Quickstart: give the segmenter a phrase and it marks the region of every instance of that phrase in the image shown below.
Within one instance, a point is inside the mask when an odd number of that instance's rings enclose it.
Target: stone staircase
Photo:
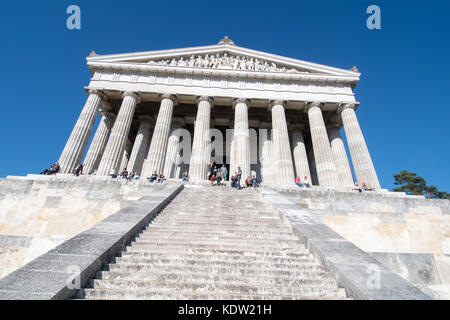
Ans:
[[[78,291],[78,298],[87,299],[174,299],[178,300],[193,299],[209,300],[238,299],[248,300],[279,299],[348,299],[344,289],[339,288],[335,280],[300,242],[289,228],[263,200],[257,192],[250,190],[237,190],[226,187],[194,186],[188,185],[137,238],[134,242],[91,280],[88,288]]]

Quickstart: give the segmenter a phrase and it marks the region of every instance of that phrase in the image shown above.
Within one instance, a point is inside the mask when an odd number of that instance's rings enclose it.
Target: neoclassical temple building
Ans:
[[[214,160],[218,164],[225,164],[232,174],[239,165],[245,177],[255,173],[262,182],[271,185],[293,185],[297,176],[310,178],[315,186],[343,189],[357,182],[379,190],[380,184],[355,112],[359,105],[352,92],[361,77],[356,68],[348,70],[298,60],[236,46],[227,36],[216,45],[146,52],[104,55],[98,55],[93,51],[87,59],[93,77],[86,89],[88,99],[59,159],[62,173],[71,173],[78,164],[85,163],[84,173],[96,171],[98,175],[108,175],[113,169],[137,172],[143,177],[148,177],[155,171],[164,173],[167,178],[179,178],[181,173],[188,169],[191,181],[207,180],[208,164]],[[223,148],[214,147],[218,132],[223,134]],[[345,130],[351,161],[347,155],[341,131]],[[101,117],[99,127],[92,133],[97,117]],[[87,149],[91,134],[95,135]],[[353,178],[351,164],[355,174]]]

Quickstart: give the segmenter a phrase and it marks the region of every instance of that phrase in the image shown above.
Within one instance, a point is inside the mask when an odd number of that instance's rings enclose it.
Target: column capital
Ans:
[[[314,107],[318,107],[318,108],[322,109],[322,108],[324,104],[323,102],[318,101],[314,101],[308,102],[309,101],[305,102],[305,106],[304,110],[306,114],[308,112],[310,108]]]
[[[270,100],[268,109],[270,112],[275,105],[280,105],[284,107],[282,108],[286,108],[287,104],[286,101],[278,99],[274,100]]]
[[[198,105],[201,101],[206,101],[210,103],[211,105],[211,109],[214,105],[214,99],[208,96],[199,96],[199,98],[198,96],[196,100],[197,102]]]
[[[138,94],[130,91],[126,91],[122,93],[122,98],[124,98],[128,96],[134,98],[136,100],[136,104],[139,104],[142,100]]]
[[[237,104],[242,103],[246,104],[247,106],[248,107],[250,103],[250,100],[245,98],[237,98],[233,100],[233,102],[232,106],[233,110],[234,110]]]
[[[341,102],[338,106],[337,112],[340,114],[341,113],[346,109],[350,108],[354,110],[359,106],[359,103],[357,102]]]
[[[178,99],[176,95],[168,93],[163,93],[165,94],[161,94],[160,97],[161,100],[168,99],[172,100],[175,106],[178,102]]]
[[[101,99],[103,101],[107,101],[108,99],[108,98],[104,92],[103,90],[96,88],[89,88],[87,92],[88,92],[89,95],[93,94],[98,95]]]

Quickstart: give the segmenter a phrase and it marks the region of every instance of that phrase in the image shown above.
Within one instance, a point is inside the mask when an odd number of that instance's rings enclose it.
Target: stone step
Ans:
[[[298,246],[279,246],[275,245],[271,246],[267,244],[263,246],[261,245],[257,246],[253,245],[224,244],[220,242],[216,244],[205,244],[194,242],[190,243],[162,242],[151,242],[147,243],[137,242],[132,242],[131,248],[141,248],[147,250],[154,248],[168,248],[166,249],[176,248],[189,250],[190,249],[198,249],[221,250],[240,251],[255,252],[269,252],[274,251],[289,252],[293,252],[305,250],[304,246],[299,244]]]
[[[269,219],[265,218],[259,218],[237,217],[214,217],[192,216],[168,216],[164,215],[156,218],[154,222],[163,223],[177,223],[184,224],[185,222],[190,223],[190,222],[195,223],[199,222],[206,223],[216,224],[220,225],[225,224],[239,224],[262,225],[277,225],[284,226],[284,224],[281,220],[272,218]]]
[[[324,283],[328,283],[332,286],[336,286],[335,279],[327,273],[323,271],[318,271],[298,272],[297,277],[293,278],[289,276],[275,276],[268,277],[264,276],[244,275],[235,276],[224,274],[225,275],[210,274],[203,272],[194,272],[186,273],[182,271],[180,272],[172,272],[168,273],[160,269],[158,269],[151,272],[135,272],[101,271],[97,273],[96,278],[99,279],[137,280],[147,280],[175,282],[182,281],[190,281],[194,280],[199,282],[212,283],[218,282],[231,283],[242,285],[249,284],[283,285],[290,286],[292,285],[299,286],[306,284],[319,282]]]
[[[148,253],[184,254],[209,254],[228,255],[233,256],[237,255],[242,256],[249,256],[272,257],[296,257],[300,255],[309,254],[309,250],[305,249],[301,250],[289,251],[255,251],[224,249],[213,249],[197,248],[175,247],[127,247],[126,250],[127,252]]]
[[[259,264],[259,263],[290,264],[294,264],[305,259],[314,259],[313,255],[309,253],[303,254],[298,254],[293,257],[277,256],[272,256],[250,255],[251,254],[243,255],[213,254],[208,253],[188,254],[184,253],[180,254],[154,253],[148,252],[134,252],[124,251],[120,254],[122,258],[128,257],[133,258],[158,259],[193,260],[203,261],[204,260],[208,261],[239,262]]]
[[[229,231],[258,232],[265,232],[288,233],[293,234],[291,228],[287,225],[223,225],[223,224],[219,226],[214,224],[191,223],[175,224],[170,223],[162,224],[159,223],[155,220],[148,226],[146,230],[156,228],[160,228],[164,227],[168,229],[174,228],[181,229],[191,230],[193,229],[207,231],[220,231],[222,230]]]
[[[79,297],[87,299],[190,299],[214,300],[233,299],[261,300],[268,299],[347,299],[345,290],[338,288],[337,282],[313,256],[293,232],[291,227],[283,222],[258,193],[251,190],[233,190],[229,188],[212,188],[208,186],[194,187],[187,186],[179,195],[172,200],[148,226],[145,230],[136,235],[135,240],[97,274],[97,279],[90,280],[91,287],[79,291]]]
[[[307,296],[303,297],[299,296],[290,296],[286,295],[282,296],[277,296],[272,294],[262,295],[240,295],[207,293],[207,294],[192,292],[174,292],[172,293],[160,292],[152,290],[125,290],[91,289],[81,289],[78,298],[84,299],[101,300],[313,300],[351,300],[347,298],[332,296]]]
[[[188,229],[181,227],[160,227],[151,225],[150,227],[143,231],[140,235],[165,234],[182,234],[182,233],[203,235],[207,236],[214,235],[231,235],[239,237],[245,236],[259,238],[266,237],[270,240],[270,237],[289,237],[294,234],[288,230],[281,231],[277,232],[265,233],[260,230],[247,230],[225,229],[218,229],[212,230],[200,228],[192,228]]]
[[[181,194],[181,195],[171,202],[171,206],[176,207],[182,205],[187,205],[190,209],[192,205],[211,206],[215,206],[231,204],[241,204],[242,208],[249,207],[260,206],[261,204],[265,204],[264,200],[258,195],[231,195],[219,196],[212,194],[203,194],[202,196],[190,195]]]
[[[207,234],[199,234],[195,232],[159,232],[159,233],[150,231],[150,232],[139,235],[139,237],[135,240],[152,241],[166,239],[176,239],[182,241],[188,241],[193,239],[202,241],[207,242],[211,240],[222,241],[220,240],[229,241],[236,241],[237,243],[241,243],[246,241],[255,242],[255,243],[260,242],[266,243],[267,242],[277,242],[297,240],[295,236],[291,235],[291,236],[278,237],[275,235],[270,236],[268,235],[262,235],[258,238],[254,236],[249,236],[242,233],[240,235],[232,234],[224,235],[211,233]]]
[[[222,267],[231,268],[251,268],[255,267],[255,263],[238,261],[236,262],[233,261],[197,259],[170,259],[166,258],[154,259],[126,256],[128,257],[119,257],[115,258],[115,264],[133,264],[159,266],[171,265],[190,266],[198,266],[212,268],[218,268]],[[319,265],[318,262],[313,259],[298,259],[295,263],[283,264],[279,264],[268,262],[259,262],[258,267],[269,269],[272,268],[283,270],[289,270],[299,268],[303,266]]]
[[[243,207],[238,203],[234,204],[225,203],[223,204],[217,204],[213,206],[201,206],[199,205],[195,207],[190,208],[186,208],[186,204],[178,206],[174,206],[166,207],[167,212],[184,212],[188,214],[191,213],[202,212],[206,213],[207,212],[214,214],[217,213],[228,214],[250,214],[259,212],[263,214],[274,214],[273,210],[267,208],[261,208],[261,206]]]
[[[91,281],[91,286],[96,289],[129,290],[153,290],[163,293],[165,292],[170,293],[176,291],[183,291],[201,293],[218,293],[220,292],[228,294],[249,295],[265,295],[269,294],[278,295],[309,296],[313,297],[318,296],[341,296],[345,297],[345,290],[334,287],[322,286],[317,284],[309,285],[304,285],[300,287],[289,286],[289,287],[257,285],[258,286],[244,285],[238,285],[223,283],[219,283],[209,284],[194,282],[166,283],[161,283],[153,281],[131,280],[101,280],[95,279]]]
[[[186,274],[191,273],[205,273],[211,275],[227,275],[244,276],[248,275],[259,276],[271,276],[275,277],[280,276],[290,276],[293,278],[300,277],[307,272],[321,272],[325,271],[323,267],[319,265],[305,265],[291,270],[271,268],[265,268],[256,266],[252,269],[227,267],[226,266],[213,268],[206,266],[197,266],[175,265],[166,265],[164,268],[164,272],[168,273],[175,272],[180,272],[184,271]],[[127,273],[134,272],[152,272],[156,270],[159,270],[160,266],[156,266],[144,264],[128,264],[122,263],[120,264],[110,264],[107,271],[123,272]]]
[[[234,237],[229,237],[228,239],[220,238],[216,240],[212,238],[201,239],[197,238],[187,239],[189,238],[153,238],[149,239],[144,237],[138,237],[135,242],[131,242],[131,246],[140,245],[166,245],[170,244],[179,245],[195,246],[198,245],[202,246],[206,245],[213,246],[249,246],[249,247],[258,246],[258,250],[261,248],[288,248],[304,247],[303,243],[299,240],[283,240],[285,241],[274,240],[270,241],[266,240],[245,239]]]
[[[222,212],[215,212],[198,210],[190,212],[172,211],[163,211],[158,217],[176,217],[183,218],[190,217],[213,218],[234,218],[239,219],[237,218],[248,219],[259,219],[263,221],[272,220],[276,220],[281,221],[279,217],[273,213],[269,212],[264,212],[252,211],[231,213],[227,212],[226,213]]]

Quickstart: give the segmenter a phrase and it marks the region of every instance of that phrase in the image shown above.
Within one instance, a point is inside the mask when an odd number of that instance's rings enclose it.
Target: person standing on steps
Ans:
[[[228,181],[228,172],[226,167],[225,164],[221,167],[221,170],[223,178],[224,181]]]
[[[239,190],[242,189],[241,184],[242,171],[240,166],[238,166],[237,169],[237,171],[235,175],[236,183],[237,183],[237,187]]]

